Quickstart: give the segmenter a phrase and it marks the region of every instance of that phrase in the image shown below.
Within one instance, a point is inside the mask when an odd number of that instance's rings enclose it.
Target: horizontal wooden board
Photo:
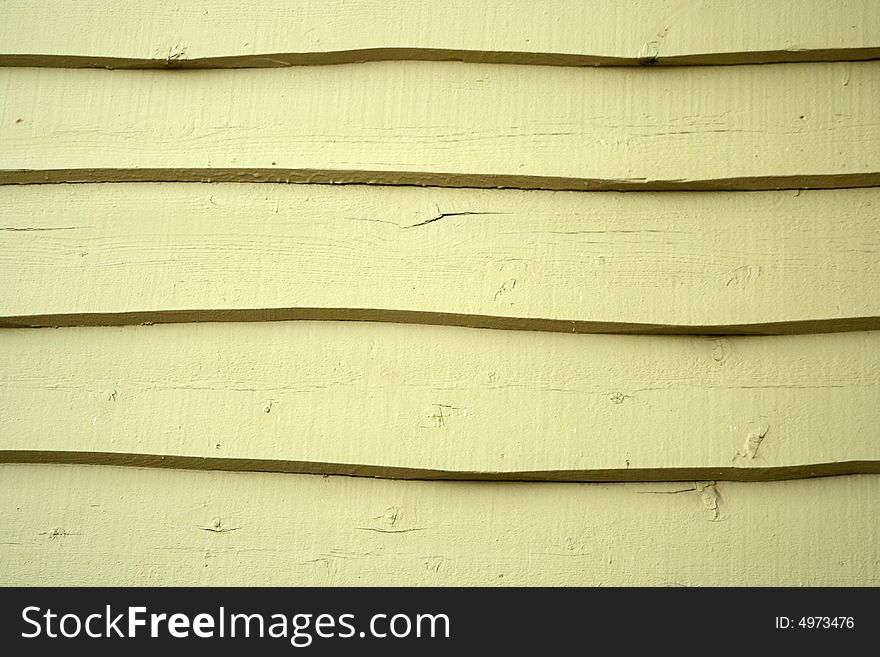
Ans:
[[[867,291],[880,289],[880,188],[794,192],[665,192],[633,194],[310,185],[133,183],[0,187],[0,325],[110,324],[196,320],[312,318],[363,319],[565,331],[772,333],[880,328],[880,297]]]
[[[659,0],[623,3],[616,0],[545,0],[541,2],[488,0],[252,0],[245,12],[235,0],[161,0],[143,4],[110,0],[4,0],[4,20],[0,27],[0,65],[143,67],[263,67],[395,59],[449,60],[560,65],[723,64],[880,58],[880,10],[874,0],[850,0],[844,3],[825,0],[726,0],[710,2]]]
[[[0,334],[0,461],[150,464],[171,467],[308,472],[409,478],[534,479],[589,481],[711,479],[763,480],[858,472],[880,472],[880,332],[734,338],[586,335],[348,322],[259,322],[47,329],[5,329]]]
[[[861,476],[777,483],[571,484],[459,482],[410,482],[255,473],[220,473],[78,466],[0,465],[0,507],[4,520],[0,536],[0,584],[9,585],[631,585],[878,586],[880,579],[877,508],[880,503],[880,476]]]
[[[285,181],[563,189],[757,189],[880,185],[880,62],[647,69],[538,67],[436,62],[378,62],[370,64],[259,70],[123,71],[8,68],[0,70],[0,88],[5,99],[0,110],[0,183],[86,181]]]

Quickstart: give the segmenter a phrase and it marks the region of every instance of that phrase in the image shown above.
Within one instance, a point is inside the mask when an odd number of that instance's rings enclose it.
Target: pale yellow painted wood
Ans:
[[[0,334],[0,459],[10,461],[61,461],[111,463],[163,463],[167,466],[361,474],[392,477],[501,478],[584,480],[767,479],[880,470],[880,332],[730,338],[588,335],[349,322],[258,322],[46,329],[5,329]]]
[[[0,507],[4,520],[0,536],[0,585],[665,585],[809,585],[877,586],[880,582],[880,522],[875,511],[880,503],[880,476],[859,476],[770,483],[577,484],[383,481],[359,478],[255,473],[222,473],[80,466],[0,465]]]
[[[594,193],[355,186],[236,184],[98,184],[0,187],[0,324],[54,325],[296,317],[356,318],[580,331],[784,332],[880,326],[880,263],[880,189],[729,193],[721,192]]]
[[[734,63],[871,58],[880,55],[880,8],[874,0],[714,0],[710,3],[693,0],[541,0],[251,0],[245,9],[236,0],[156,0],[146,3],[129,0],[4,0],[0,37],[0,64],[71,66],[275,66],[384,59],[439,59],[572,65]]]
[[[135,180],[203,180],[341,182],[564,189],[670,189],[859,186],[880,184],[880,62],[646,69],[540,67],[438,62],[377,62],[368,64],[257,70],[122,71],[9,68],[0,70],[0,144],[0,182]]]

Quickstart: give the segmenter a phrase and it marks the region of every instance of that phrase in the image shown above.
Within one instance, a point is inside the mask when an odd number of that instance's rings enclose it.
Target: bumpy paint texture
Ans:
[[[195,1],[7,0],[0,23],[0,527],[0,584],[529,585],[880,585],[880,441],[880,3],[869,0],[495,2],[352,0]]]
[[[880,52],[880,15],[873,0],[714,0],[710,3],[693,0],[544,0],[540,2],[521,0],[251,0],[245,14],[236,0],[156,0],[145,5],[111,0],[6,0],[0,32],[0,65],[135,67],[270,67],[311,64],[408,59],[581,66],[594,65],[732,64],[795,61],[839,61],[877,57]]]

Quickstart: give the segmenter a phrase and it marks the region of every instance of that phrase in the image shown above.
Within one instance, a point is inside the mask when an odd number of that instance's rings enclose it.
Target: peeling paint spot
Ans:
[[[630,396],[618,391],[613,393],[609,395],[609,399],[612,403],[617,404],[622,404],[626,399],[632,397]]]
[[[48,531],[40,532],[39,535],[46,536],[51,540],[53,540],[69,536],[76,536],[81,535],[74,533],[70,532],[61,527],[56,527]]]
[[[447,404],[437,403],[433,405],[436,410],[436,412],[428,416],[428,417],[436,422],[436,428],[446,428],[448,424],[448,419],[453,415],[448,411],[461,410],[461,408]],[[443,411],[447,408],[447,412]]]
[[[372,517],[371,519],[379,521],[387,526],[392,527],[396,524],[402,513],[401,508],[396,506],[390,506],[380,515]]]
[[[721,499],[718,491],[716,482],[712,481],[710,482],[695,482],[695,489],[698,493],[705,509],[709,512],[711,516],[710,521],[715,522],[722,520],[720,513],[720,505]]]
[[[206,527],[199,527],[199,529],[213,533],[226,533],[236,531],[240,529],[240,527],[222,527],[222,519],[218,517],[213,518],[210,526]]]
[[[726,287],[733,286],[744,285],[752,282],[762,275],[762,270],[760,266],[754,265],[743,265],[730,271],[728,278],[725,284]]]
[[[756,458],[759,449],[769,430],[769,423],[764,420],[750,423],[752,427],[746,436],[742,449],[737,451],[731,461],[734,461],[740,457],[752,460]]]
[[[165,59],[166,66],[173,66],[177,62],[186,58],[187,48],[178,44],[173,46],[169,47],[168,53]]]
[[[645,65],[652,65],[658,62],[660,51],[660,46],[669,31],[669,27],[665,27],[651,39],[645,42],[638,52],[637,57],[640,64]]]
[[[401,521],[404,514],[402,508],[398,506],[389,506],[380,514],[370,518],[372,526],[355,527],[361,531],[367,531],[390,534],[397,533],[406,533],[425,530],[425,527],[400,527]]]
[[[720,365],[723,365],[729,350],[729,344],[724,339],[714,340],[714,344],[712,350],[712,357],[713,361]]]
[[[493,296],[493,300],[497,301],[499,297],[504,295],[512,291],[516,288],[517,282],[517,278],[510,278],[503,282]]]
[[[438,573],[441,569],[441,568],[445,569],[448,561],[445,557],[427,557],[424,563],[427,571]]]

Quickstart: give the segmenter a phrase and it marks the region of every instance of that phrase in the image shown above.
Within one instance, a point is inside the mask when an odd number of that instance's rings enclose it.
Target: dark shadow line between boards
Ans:
[[[773,482],[839,476],[880,474],[880,461],[850,461],[791,466],[745,467],[622,468],[616,469],[524,471],[499,472],[453,471],[424,468],[269,459],[151,455],[135,453],[87,452],[43,450],[0,450],[0,464],[59,465],[96,465],[180,470],[291,474],[304,474],[320,476],[344,476],[396,480],[466,482],[553,483],[648,483],[702,481]]]
[[[0,53],[0,67],[74,68],[92,68],[138,70],[187,70],[279,68],[402,61],[441,62],[455,62],[485,64],[608,68],[761,65],[769,64],[855,62],[880,59],[880,47],[858,47],[793,49],[778,49],[669,55],[619,56],[556,52],[413,47],[379,47],[311,52],[282,52],[189,57],[182,51],[155,58],[41,53]]]
[[[440,312],[361,308],[289,308],[160,310],[113,312],[55,313],[0,317],[0,328],[112,327],[163,324],[228,322],[235,323],[282,321],[344,321],[423,325],[578,334],[753,336],[791,335],[869,331],[880,330],[880,316],[849,317],[740,324],[700,325],[682,325],[512,317]]]

